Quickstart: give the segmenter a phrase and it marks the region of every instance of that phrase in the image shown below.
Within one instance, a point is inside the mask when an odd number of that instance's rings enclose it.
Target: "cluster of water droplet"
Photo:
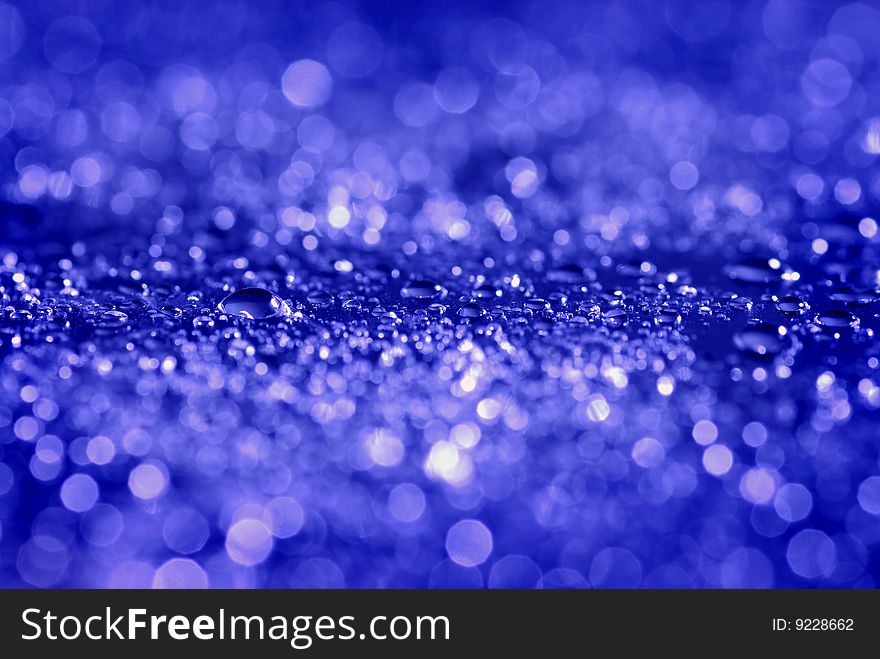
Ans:
[[[0,151],[13,165],[1,171],[0,302],[0,584],[37,586],[236,587],[260,586],[661,587],[874,586],[880,507],[878,464],[880,240],[872,213],[879,197],[880,109],[876,100],[879,12],[864,4],[829,5],[791,21],[796,3],[774,1],[746,8],[720,1],[709,14],[674,1],[638,13],[624,5],[513,3],[510,16],[432,8],[394,18],[411,26],[402,37],[390,17],[336,4],[300,16],[296,8],[182,6],[178,15],[128,2],[114,15],[57,16],[0,3],[0,72],[10,74],[0,105]],[[243,35],[244,24],[261,25],[260,38]],[[304,37],[291,53],[290,26]]]

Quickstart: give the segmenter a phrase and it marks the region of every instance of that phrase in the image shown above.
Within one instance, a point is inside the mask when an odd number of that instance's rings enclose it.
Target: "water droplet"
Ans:
[[[643,261],[637,260],[618,264],[616,270],[619,274],[625,277],[636,278],[652,275],[656,273],[657,269],[655,265],[649,261]]]
[[[852,305],[866,304],[872,301],[872,296],[868,294],[857,291],[851,287],[846,286],[835,289],[829,296],[829,299],[834,301]]]
[[[9,314],[9,317],[11,320],[27,322],[33,319],[33,314],[29,311],[25,309],[16,309]]]
[[[778,265],[769,261],[764,259],[750,258],[728,267],[726,271],[730,278],[747,283],[758,284],[765,284],[779,280],[781,275]]]
[[[781,311],[787,314],[797,315],[802,313],[809,309],[809,305],[799,297],[794,295],[790,295],[782,298],[777,302],[777,308]]]
[[[419,299],[432,299],[440,296],[443,290],[442,286],[435,282],[428,280],[413,280],[401,289],[401,294],[405,297]]]
[[[484,284],[475,289],[474,296],[480,299],[493,299],[501,295],[501,291],[490,284]]]
[[[597,303],[590,301],[582,301],[577,304],[577,311],[589,318],[596,319],[601,315],[601,308]]]
[[[840,310],[828,310],[817,315],[815,320],[819,324],[825,327],[837,329],[851,327],[857,327],[860,321],[857,317],[848,311]]]
[[[543,298],[528,298],[525,302],[525,306],[529,309],[535,311],[541,311],[550,308],[550,304]]]
[[[230,315],[251,319],[263,319],[290,315],[291,311],[287,304],[278,296],[268,290],[250,287],[241,289],[232,293],[222,300],[219,305],[220,311]]]
[[[592,270],[583,268],[576,264],[566,264],[549,269],[547,275],[550,281],[569,284],[577,284],[595,280],[596,276]]]
[[[628,323],[628,315],[622,308],[613,308],[603,314],[603,318],[606,323],[607,324],[613,327],[622,327]]]
[[[681,321],[681,317],[678,311],[674,309],[661,309],[655,314],[654,319],[655,326],[667,327],[675,325]]]
[[[486,311],[479,305],[475,303],[466,303],[458,310],[458,315],[467,318],[477,318],[482,316]]]
[[[728,300],[728,304],[731,308],[746,312],[750,311],[753,305],[753,301],[749,297],[735,296]]]
[[[783,342],[778,327],[770,325],[753,325],[743,330],[734,337],[734,344],[742,351],[754,357],[767,358],[779,354],[783,348]]]
[[[129,321],[129,316],[123,312],[114,310],[108,310],[101,314],[98,318],[97,324],[101,327],[106,328],[120,328],[126,325]]]
[[[310,304],[321,307],[327,306],[333,303],[334,297],[330,292],[323,290],[311,291],[307,296],[307,300]]]

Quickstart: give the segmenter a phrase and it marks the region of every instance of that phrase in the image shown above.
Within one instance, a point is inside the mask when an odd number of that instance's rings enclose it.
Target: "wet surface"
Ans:
[[[0,109],[13,117],[0,142],[4,154],[0,297],[0,582],[5,586],[376,587],[867,587],[880,571],[880,466],[878,456],[880,286],[876,214],[879,107],[862,92],[877,83],[877,51],[858,25],[880,25],[880,14],[859,4],[813,12],[799,34],[775,28],[780,2],[746,11],[747,27],[724,24],[714,36],[741,55],[726,71],[709,67],[707,37],[677,14],[627,14],[643,37],[662,24],[672,49],[696,74],[648,57],[621,34],[615,42],[550,46],[567,29],[547,19],[529,26],[474,15],[437,35],[474,34],[483,46],[442,64],[423,54],[415,73],[400,62],[414,48],[375,17],[321,13],[314,47],[294,57],[273,37],[221,55],[195,37],[202,62],[183,61],[184,36],[173,37],[165,60],[147,67],[148,38],[170,19],[153,17],[122,53],[99,16],[49,19],[17,9],[25,37],[2,64],[40,57],[12,77]],[[759,108],[741,86],[767,73],[748,57],[759,53],[796,71],[765,83],[776,102]],[[564,10],[577,25],[587,20],[573,4]],[[45,34],[72,33],[63,49]],[[729,96],[715,94],[720,78],[733,86]],[[352,100],[361,101],[358,121],[349,118]],[[832,36],[807,37],[817,25]]]

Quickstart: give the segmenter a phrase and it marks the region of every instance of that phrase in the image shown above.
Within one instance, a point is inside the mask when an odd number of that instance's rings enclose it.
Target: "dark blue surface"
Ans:
[[[880,8],[808,0],[669,2],[366,3],[216,2],[31,2],[0,6],[0,586],[62,587],[874,587],[879,570],[880,516],[877,203],[880,196]]]

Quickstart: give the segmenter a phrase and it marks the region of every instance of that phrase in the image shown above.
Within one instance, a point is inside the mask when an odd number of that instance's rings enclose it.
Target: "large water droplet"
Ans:
[[[490,284],[484,284],[475,289],[474,296],[481,299],[493,299],[501,295],[501,291]]]
[[[278,296],[268,290],[250,287],[238,290],[229,295],[220,302],[219,307],[220,311],[227,314],[250,319],[263,319],[290,315],[291,311],[287,304]]]
[[[555,282],[570,284],[584,283],[590,281],[595,280],[596,274],[592,270],[583,268],[576,264],[566,264],[550,268],[547,273],[548,279]]]
[[[126,325],[129,321],[129,316],[123,312],[114,310],[108,310],[99,316],[97,324],[101,327],[106,328],[120,328]]]
[[[872,301],[873,297],[871,294],[860,292],[848,286],[844,286],[836,289],[829,295],[829,299],[851,305],[866,304]]]
[[[850,312],[842,310],[829,310],[816,315],[816,322],[825,327],[837,329],[839,328],[858,327],[860,320]]]
[[[475,303],[466,303],[458,310],[458,315],[467,318],[474,318],[481,317],[485,312],[481,306]]]
[[[605,323],[613,327],[622,327],[628,323],[628,314],[621,308],[613,308],[603,314],[603,318]]]
[[[327,306],[333,303],[334,297],[329,291],[321,290],[311,291],[307,296],[307,300],[310,304],[321,307]]]
[[[652,275],[657,272],[657,268],[652,262],[644,260],[635,260],[627,262],[621,263],[616,266],[616,271],[623,276],[633,278],[637,278]]]
[[[781,275],[778,262],[761,259],[751,258],[725,268],[729,278],[748,283],[759,284],[764,284],[779,280]]]
[[[33,319],[33,314],[29,311],[25,309],[17,309],[12,311],[9,315],[10,320],[27,322]]]
[[[428,280],[413,280],[401,289],[401,294],[405,297],[419,299],[432,299],[438,297],[442,292],[442,286],[435,282]]]
[[[734,337],[734,343],[741,350],[752,356],[768,358],[777,355],[782,351],[783,345],[782,338],[777,327],[770,325],[754,325],[745,329]]]
[[[654,322],[657,326],[668,327],[678,324],[681,320],[681,316],[677,310],[668,308],[664,309],[660,309],[654,317]]]
[[[795,315],[800,314],[807,310],[809,306],[806,302],[799,297],[794,295],[790,295],[782,298],[777,302],[777,308],[784,313]]]
[[[550,308],[550,304],[543,298],[530,298],[525,301],[525,306],[529,309],[535,311],[541,311]]]
[[[754,302],[748,297],[736,296],[732,296],[727,302],[730,307],[737,310],[747,312],[751,310]]]

